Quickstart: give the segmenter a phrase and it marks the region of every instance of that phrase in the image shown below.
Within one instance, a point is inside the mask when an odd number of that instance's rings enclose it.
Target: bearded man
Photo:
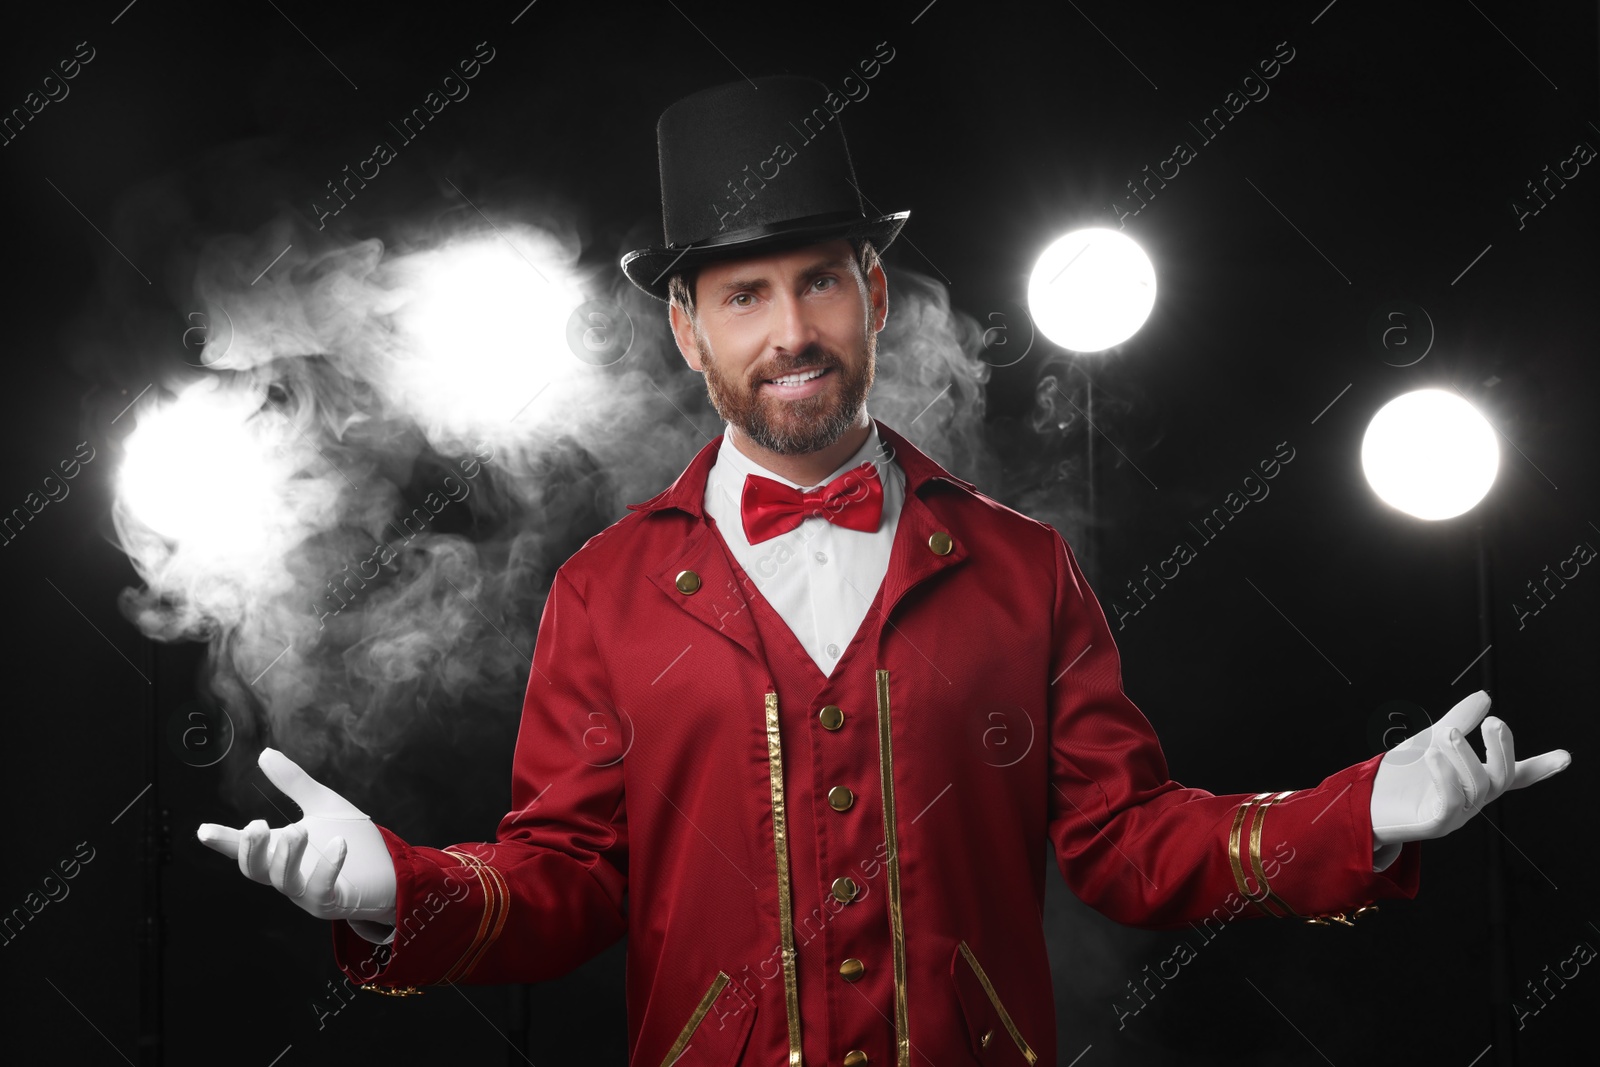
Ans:
[[[673,104],[657,126],[665,243],[624,257],[626,276],[666,304],[676,344],[727,425],[672,485],[590,540],[555,574],[539,626],[515,753],[512,805],[492,841],[433,848],[409,844],[268,748],[260,765],[306,814],[287,828],[201,826],[201,838],[332,926],[337,962],[363,988],[402,994],[437,983],[537,982],[562,976],[626,934],[630,1065],[1055,1064],[1057,1037],[1043,919],[1047,845],[1072,892],[1109,918],[1147,928],[1173,928],[1249,914],[1336,925],[1419,888],[1420,841],[1449,833],[1499,794],[1565,768],[1564,750],[1516,762],[1509,732],[1479,692],[1411,741],[1304,788],[1221,796],[1174,782],[1151,724],[1123,691],[1119,657],[1101,608],[1059,531],[988,498],[867,412],[877,337],[891,309],[880,257],[910,213],[864,214],[842,130],[820,82],[780,76],[710,88]],[[1480,762],[1462,736],[1482,722],[1488,760]]]

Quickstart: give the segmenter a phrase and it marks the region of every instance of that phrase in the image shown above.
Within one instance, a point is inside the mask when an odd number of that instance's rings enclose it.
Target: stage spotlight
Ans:
[[[271,514],[285,476],[285,460],[265,422],[275,416],[260,414],[265,397],[253,387],[239,388],[209,377],[184,388],[170,403],[149,406],[123,444],[124,458],[118,474],[118,491],[131,514],[150,529],[200,558],[247,556],[262,547],[272,527]]]
[[[1436,520],[1451,518],[1470,510],[1489,492],[1497,473],[1499,456],[1495,430],[1472,405],[1453,390],[1427,389],[1408,393],[1388,402],[1373,416],[1363,440],[1361,457],[1364,474],[1376,494],[1386,503],[1419,519]]]
[[[409,299],[396,315],[404,351],[398,371],[411,408],[425,424],[467,434],[504,426],[554,379],[577,370],[566,344],[567,321],[584,296],[535,231],[518,230],[509,237],[494,235],[476,238],[413,257],[404,270]]]
[[[1037,260],[1028,285],[1028,308],[1039,330],[1058,346],[1077,352],[1097,352],[1124,342],[1144,324],[1152,308],[1156,293],[1155,275],[1151,261],[1135,241],[1117,230],[1093,228],[1074,231],[1050,244]]]

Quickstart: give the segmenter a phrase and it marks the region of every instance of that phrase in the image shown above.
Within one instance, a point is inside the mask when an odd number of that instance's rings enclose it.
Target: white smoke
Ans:
[[[117,538],[143,583],[120,597],[125,615],[154,640],[206,642],[205,693],[253,743],[240,745],[242,761],[270,739],[314,773],[330,766],[363,780],[421,730],[470,730],[474,716],[515,725],[544,597],[554,569],[586,539],[668,484],[722,424],[670,339],[663,305],[634,290],[615,269],[584,269],[573,228],[545,218],[385,241],[370,238],[333,244],[304,225],[280,219],[249,235],[229,234],[204,242],[191,285],[211,331],[200,361],[142,402],[125,442],[113,518]],[[911,270],[895,269],[869,409],[957,474],[981,484],[1001,476],[985,437],[981,330],[974,319],[952,308],[944,286]],[[590,301],[611,333],[597,358],[568,340],[575,310]],[[632,330],[626,355],[613,343]]]

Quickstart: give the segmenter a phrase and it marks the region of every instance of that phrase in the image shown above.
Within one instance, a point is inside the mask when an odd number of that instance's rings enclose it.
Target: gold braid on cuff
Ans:
[[[1269,887],[1261,858],[1261,844],[1266,808],[1289,797],[1295,790],[1276,793],[1257,793],[1238,806],[1229,835],[1229,858],[1238,891],[1257,908],[1261,914],[1276,917],[1293,916],[1297,914]],[[1250,889],[1242,858],[1245,822],[1253,817],[1248,837],[1248,859],[1258,887],[1255,892]]]
[[[475,871],[484,894],[484,909],[477,932],[459,959],[439,981],[453,984],[472,970],[503,930],[509,909],[509,892],[503,877],[498,870],[469,853],[453,850],[445,850],[447,854],[458,858]]]
[[[453,966],[438,980],[444,984],[453,983],[471,971],[504,928],[509,909],[509,891],[501,873],[475,856],[459,850],[447,849],[445,853],[459,860],[463,866],[471,868],[477,876],[484,893],[484,911],[472,940]],[[370,992],[388,996],[405,996],[420,995],[423,991],[414,986],[389,986],[377,984],[362,984],[358,988]]]

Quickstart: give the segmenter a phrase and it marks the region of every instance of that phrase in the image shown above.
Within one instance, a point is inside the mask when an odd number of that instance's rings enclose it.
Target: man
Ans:
[[[1173,782],[1151,726],[1122,690],[1118,655],[1103,614],[1070,549],[1055,530],[983,496],[866,412],[878,334],[890,307],[879,256],[910,214],[863,215],[843,135],[818,82],[782,76],[704,90],[668,108],[658,128],[666,244],[624,257],[628,278],[668,304],[674,339],[728,426],[671,486],[589,541],[555,575],[541,621],[516,749],[512,803],[493,842],[430,849],[406,843],[268,748],[260,765],[306,814],[289,828],[201,826],[200,837],[333,926],[339,965],[366,988],[405,993],[432,982],[534,982],[563,975],[627,933],[630,1064],[804,1064],[1055,1063],[1053,999],[1041,921],[1047,840],[1071,889],[1091,906],[1122,922],[1159,929],[1253,914],[1344,924],[1383,898],[1415,896],[1422,840],[1449,832],[1498,795],[1566,767],[1565,751],[1515,762],[1509,733],[1478,693],[1407,743],[1301,790],[1219,796]],[[1480,762],[1462,737],[1482,720],[1489,762]],[[783,162],[745,176],[749,159]]]

